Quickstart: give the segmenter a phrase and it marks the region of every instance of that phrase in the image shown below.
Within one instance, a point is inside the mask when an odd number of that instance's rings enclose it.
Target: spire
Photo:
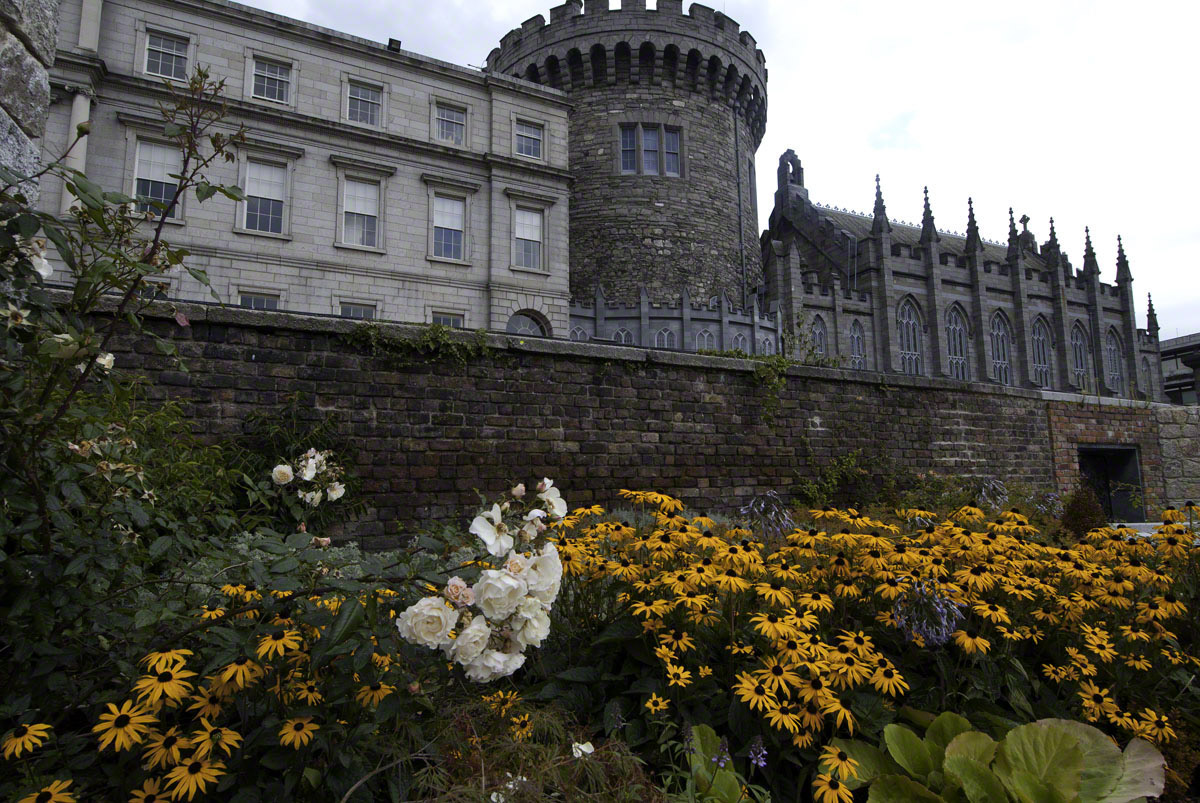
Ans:
[[[983,246],[974,214],[973,209],[973,200],[969,196],[968,201],[968,219],[966,233],[966,240],[965,247],[968,254],[983,250]]]
[[[874,207],[874,220],[872,226],[872,234],[877,235],[891,231],[891,227],[888,221],[884,202],[880,185],[880,176],[877,174],[875,178],[876,187]]]
[[[1132,282],[1132,277],[1124,250],[1122,240],[1118,234],[1118,246],[1116,266],[1117,266],[1117,272],[1116,281],[1120,284]]]
[[[1090,238],[1090,229],[1085,226],[1085,245],[1083,267],[1084,274],[1099,274],[1099,269],[1097,259]]]
[[[1054,220],[1051,216],[1049,220],[1050,232],[1048,243],[1048,245],[1056,254],[1060,249],[1054,225]]]
[[[1159,330],[1159,326],[1152,298],[1148,292],[1147,330],[1154,336],[1157,337]]]
[[[922,229],[919,242],[922,244],[935,243],[941,241],[935,227],[934,220],[929,201],[928,187],[924,187],[924,208],[922,222]]]
[[[1007,256],[1009,260],[1015,260],[1019,256],[1020,250],[1019,234],[1016,227],[1013,210],[1010,206],[1009,211],[1009,224],[1008,249]]]

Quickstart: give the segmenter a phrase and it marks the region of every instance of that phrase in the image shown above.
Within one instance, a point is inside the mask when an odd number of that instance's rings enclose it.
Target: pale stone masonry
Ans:
[[[287,18],[222,0],[63,0],[49,124],[42,151],[45,158],[60,156],[76,123],[90,118],[93,132],[70,156],[98,184],[134,195],[170,193],[173,160],[155,107],[169,98],[164,85],[203,66],[222,82],[230,111],[222,130],[245,126],[247,137],[234,163],[213,166],[211,181],[242,186],[254,200],[238,203],[219,196],[200,205],[190,193],[168,228],[168,239],[192,252],[191,264],[206,271],[223,302],[303,312],[426,322],[565,337],[568,329],[569,183],[567,141],[567,99],[560,91],[439,61]],[[168,276],[170,297],[204,301],[209,293],[185,274]],[[70,206],[57,179],[46,180],[42,203],[47,211],[65,213]]]
[[[59,1],[55,0],[0,0],[0,165],[23,175],[31,175],[41,169],[38,140],[42,137],[46,123],[50,94],[48,70],[55,60],[55,37]],[[37,196],[36,186],[24,187],[29,195]]]

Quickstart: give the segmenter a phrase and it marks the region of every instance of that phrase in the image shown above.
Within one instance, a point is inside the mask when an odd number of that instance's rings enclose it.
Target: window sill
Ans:
[[[332,245],[336,248],[378,254],[386,254],[386,249],[379,247],[367,246],[342,242],[336,242]]]
[[[548,277],[551,275],[551,271],[543,269],[537,269],[515,265],[510,265],[509,269],[514,272],[529,274],[542,277]]]
[[[362,130],[385,133],[387,128],[382,124],[372,125],[356,121],[353,121],[347,118],[343,117],[340,122],[343,125]]]
[[[536,157],[514,152],[513,154],[513,158],[522,161],[540,165],[544,165],[548,164],[548,160],[544,157]]]
[[[236,234],[248,235],[287,241],[292,241],[292,236],[288,233],[281,233],[267,232],[256,230],[252,230],[241,227],[235,227],[232,231]]]
[[[462,267],[471,267],[472,263],[467,260],[462,260],[436,256],[432,255],[427,255],[426,260],[430,262],[457,266]]]
[[[186,226],[186,218],[165,218],[165,225],[181,227]],[[154,219],[144,221],[138,225],[144,225],[153,227],[158,225],[159,218],[155,217]]]

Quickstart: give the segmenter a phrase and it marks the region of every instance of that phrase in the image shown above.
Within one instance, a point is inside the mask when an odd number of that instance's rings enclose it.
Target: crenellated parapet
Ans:
[[[684,14],[681,0],[659,0],[656,10],[647,9],[646,0],[623,0],[622,8],[609,10],[607,0],[572,0],[551,9],[549,23],[539,14],[509,32],[487,58],[487,69],[572,92],[586,88],[628,84],[665,85],[681,91],[703,95],[739,109],[757,146],[765,132],[767,103],[765,58],[752,35],[742,30],[737,22],[710,7],[695,3]]]

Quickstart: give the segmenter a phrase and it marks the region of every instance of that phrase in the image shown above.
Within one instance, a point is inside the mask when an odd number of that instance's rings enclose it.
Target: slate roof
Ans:
[[[811,204],[821,217],[830,219],[838,229],[843,229],[860,240],[871,236],[873,216],[859,213],[833,209],[817,204]],[[921,232],[921,227],[898,223],[893,220],[889,220],[892,230],[891,234],[893,242],[913,246],[919,243]],[[965,236],[939,230],[939,249],[944,252],[960,255],[965,253]],[[1007,257],[1007,246],[984,239],[984,244],[985,261],[1004,263]]]

